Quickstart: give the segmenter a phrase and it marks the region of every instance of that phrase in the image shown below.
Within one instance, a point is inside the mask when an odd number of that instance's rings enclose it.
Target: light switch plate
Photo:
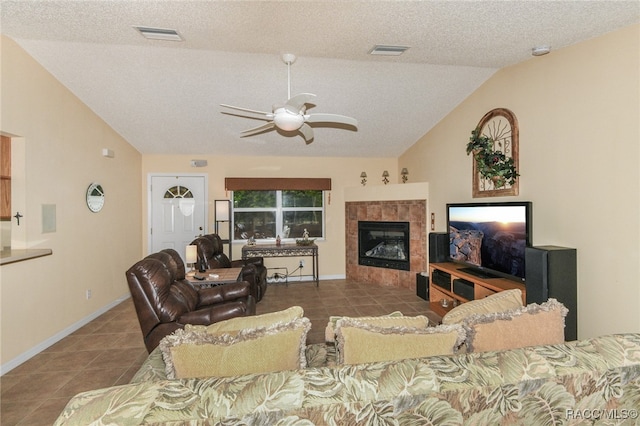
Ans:
[[[56,232],[56,204],[42,204],[42,233],[49,233]]]

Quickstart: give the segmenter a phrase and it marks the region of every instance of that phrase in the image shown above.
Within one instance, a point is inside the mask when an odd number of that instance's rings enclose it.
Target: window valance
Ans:
[[[239,177],[235,178],[225,178],[225,189],[230,191],[239,190],[331,190],[331,178],[246,178]]]

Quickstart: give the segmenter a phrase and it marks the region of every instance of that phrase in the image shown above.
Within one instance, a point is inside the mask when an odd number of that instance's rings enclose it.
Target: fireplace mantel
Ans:
[[[414,200],[428,200],[429,196],[429,184],[425,182],[417,183],[395,184],[381,185],[372,185],[352,187],[346,187],[344,194],[345,202],[368,201],[391,201]]]

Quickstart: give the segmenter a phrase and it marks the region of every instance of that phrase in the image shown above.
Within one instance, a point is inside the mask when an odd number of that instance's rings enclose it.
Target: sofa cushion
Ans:
[[[400,326],[402,325],[423,326],[422,321],[416,324],[414,319],[410,319],[408,324],[406,320],[399,320],[402,322],[393,322],[396,320],[387,321],[388,319],[393,318],[404,317],[401,311],[396,311],[385,315],[379,316],[359,317],[337,316],[330,316],[325,332],[325,342],[335,342],[335,330],[337,321],[346,318],[356,319],[362,322],[372,323],[378,325],[384,326],[385,325],[396,325]]]
[[[299,369],[306,367],[305,347],[307,334],[311,326],[309,319],[303,317],[285,323],[279,322],[270,326],[242,330],[237,333],[212,334],[202,330],[178,330],[161,341],[160,346],[169,379],[175,379],[199,377],[228,377],[247,374]]]
[[[521,289],[513,289],[499,292],[486,297],[482,299],[475,300],[464,303],[450,310],[442,319],[442,325],[461,323],[467,317],[474,314],[501,312],[519,308],[523,306]]]
[[[242,330],[271,326],[280,323],[288,323],[295,319],[303,318],[304,312],[300,306],[294,306],[283,310],[259,315],[239,317],[233,318],[208,325],[207,326],[186,324],[184,330],[191,331],[205,331],[211,334],[219,335],[226,333],[236,335]]]
[[[337,321],[336,326],[336,335],[338,358],[338,364],[356,364],[424,357],[438,355],[453,354],[464,339],[465,335],[464,329],[458,324],[428,327],[428,318],[424,317],[426,321],[425,326],[416,326],[377,325],[363,322],[358,319],[345,318]],[[418,321],[424,321],[420,317]],[[406,319],[411,317],[402,317]]]
[[[467,334],[466,347],[469,352],[494,351],[540,345],[560,344],[564,342],[564,334],[565,318],[568,312],[566,307],[553,298],[542,304],[530,304],[525,307],[509,311],[486,314],[476,314],[464,319],[463,324]]]

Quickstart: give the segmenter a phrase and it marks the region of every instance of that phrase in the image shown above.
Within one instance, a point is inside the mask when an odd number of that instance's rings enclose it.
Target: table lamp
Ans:
[[[197,246],[195,245],[190,245],[186,246],[186,261],[187,265],[191,264],[191,268],[187,274],[188,276],[192,276],[195,275],[195,264],[197,261]]]

